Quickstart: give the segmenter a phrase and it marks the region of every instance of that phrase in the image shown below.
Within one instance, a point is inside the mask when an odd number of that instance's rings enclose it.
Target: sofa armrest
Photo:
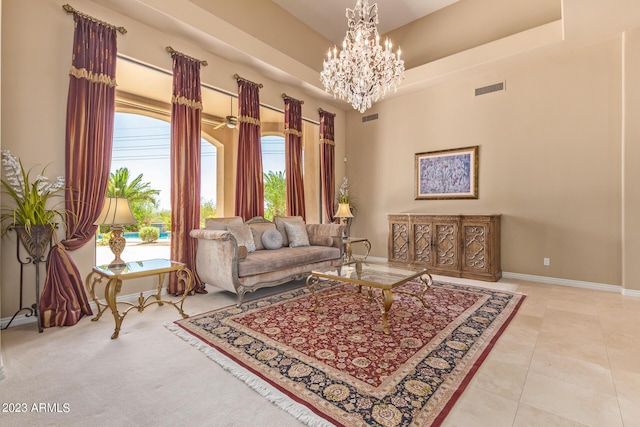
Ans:
[[[204,283],[224,289],[237,294],[240,284],[238,280],[238,245],[236,240],[230,232],[221,230],[196,229],[190,232],[190,237],[198,239],[198,245],[196,255],[196,271],[199,277]]]

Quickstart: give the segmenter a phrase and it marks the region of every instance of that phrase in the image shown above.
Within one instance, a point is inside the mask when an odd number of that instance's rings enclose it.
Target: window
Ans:
[[[126,168],[125,174],[128,194],[133,195],[131,205],[138,224],[125,227],[126,248],[121,257],[126,261],[170,257],[171,204],[170,149],[170,122],[139,114],[115,112],[111,175],[121,175]],[[201,193],[201,211],[208,216],[215,214],[216,203],[217,157],[217,150],[214,145],[202,138]],[[106,237],[98,233],[96,249],[96,265],[108,264],[114,257],[108,246]],[[158,228],[160,233],[157,241],[150,243],[143,243],[139,233],[140,229],[148,226]]]
[[[277,215],[286,215],[286,194],[285,171],[285,139],[281,136],[261,136],[262,155],[264,179],[264,188],[265,218],[271,220]]]

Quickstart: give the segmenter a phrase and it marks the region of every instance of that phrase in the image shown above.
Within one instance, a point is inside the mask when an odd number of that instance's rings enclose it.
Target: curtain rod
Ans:
[[[166,51],[173,55],[174,54],[181,56],[194,61],[199,62],[202,66],[206,66],[208,65],[207,61],[198,59],[187,55],[177,51],[170,46],[166,46]]]
[[[236,80],[241,81],[243,81],[257,85],[259,88],[263,88],[264,87],[263,84],[259,83],[256,83],[242,77],[237,74],[234,74],[233,76]]]
[[[135,64],[164,74],[170,76],[174,75],[170,71],[140,61],[123,55],[118,53],[118,59],[124,60]],[[237,99],[238,95],[234,93],[219,89],[209,84],[201,82],[201,86],[214,91]],[[284,114],[284,110],[270,106],[266,104],[260,103],[261,107],[267,108],[267,109]],[[310,119],[303,117],[303,121],[307,122],[312,124],[319,125],[319,121]]]
[[[326,113],[331,115],[335,117],[337,115],[334,113],[332,113],[321,108],[318,108],[318,113]]]
[[[290,96],[286,95],[286,93],[282,93],[282,97],[283,99],[287,99],[298,102],[301,104],[304,104],[304,102],[303,100],[299,100]]]
[[[114,25],[101,20],[95,18],[89,15],[83,13],[77,10],[68,4],[65,4],[61,7],[69,14],[73,14],[89,19],[93,21],[101,24],[115,29],[123,35],[127,33],[126,28],[122,27],[117,27]]]

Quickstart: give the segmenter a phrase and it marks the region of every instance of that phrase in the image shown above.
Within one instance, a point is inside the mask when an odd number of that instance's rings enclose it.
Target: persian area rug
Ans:
[[[383,334],[380,307],[355,295],[357,286],[334,281],[325,281],[320,292],[349,292],[338,297],[322,300],[313,312],[315,300],[305,287],[244,303],[241,307],[231,306],[177,321],[166,326],[191,344],[195,346],[264,396],[308,425],[367,426],[429,426],[441,423],[526,297],[521,294],[434,281],[425,298],[431,308],[425,308],[416,298],[396,292],[388,319],[390,335]],[[422,289],[420,284],[410,282],[397,289],[415,293]]]

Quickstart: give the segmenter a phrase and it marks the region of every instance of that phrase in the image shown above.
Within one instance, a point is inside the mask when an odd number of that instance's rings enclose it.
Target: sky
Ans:
[[[150,182],[152,188],[160,190],[158,199],[161,210],[170,210],[170,165],[169,160],[170,150],[170,122],[135,114],[123,113],[115,113],[113,149],[111,172],[123,167],[129,168],[130,180],[143,173],[143,182]],[[202,142],[201,189],[201,196],[203,200],[216,202],[217,149],[203,138]],[[263,148],[263,171],[284,171],[284,138],[276,136],[266,136],[262,138]]]

